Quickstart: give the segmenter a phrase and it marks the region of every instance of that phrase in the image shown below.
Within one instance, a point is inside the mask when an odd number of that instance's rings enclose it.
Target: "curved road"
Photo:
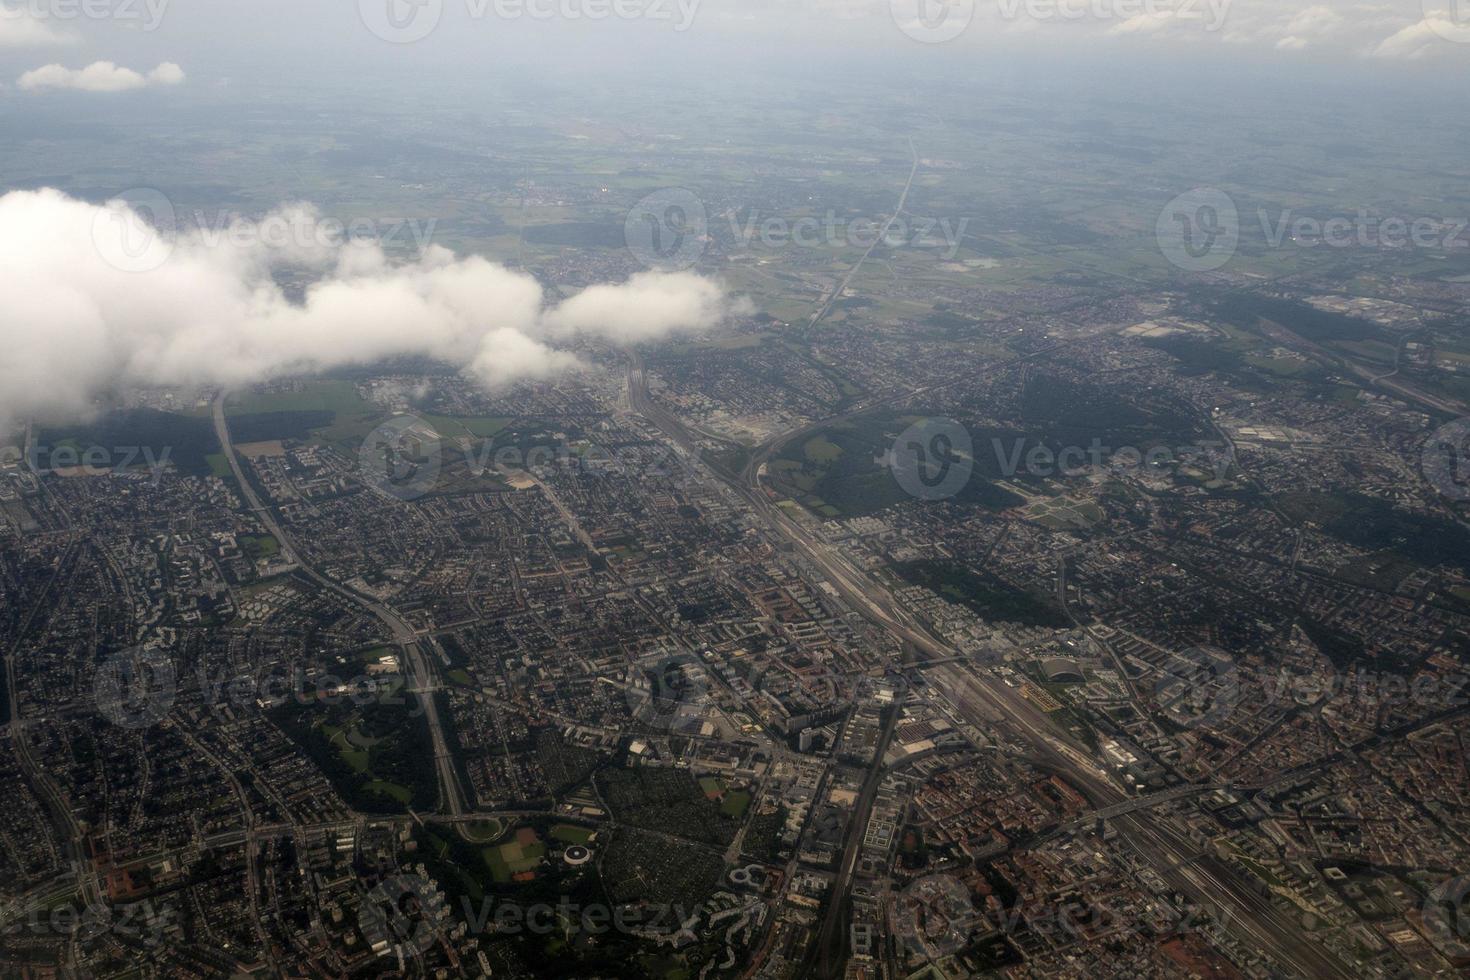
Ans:
[[[213,402],[214,425],[222,451],[249,507],[279,543],[285,556],[297,565],[300,571],[319,585],[376,616],[389,630],[395,643],[403,652],[403,668],[407,689],[417,697],[430,731],[438,779],[441,808],[450,815],[462,814],[467,810],[433,695],[438,686],[434,669],[424,654],[415,629],[387,605],[336,582],[307,564],[270,509],[264,506],[243,471],[232,443],[225,412],[226,393],[222,391]]]

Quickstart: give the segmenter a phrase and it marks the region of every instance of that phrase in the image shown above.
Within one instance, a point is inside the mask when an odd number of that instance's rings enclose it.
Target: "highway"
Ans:
[[[427,658],[414,628],[384,603],[339,584],[307,564],[270,509],[263,505],[252,485],[246,478],[231,439],[225,409],[226,393],[222,391],[213,403],[214,424],[222,452],[250,509],[279,543],[284,557],[297,565],[301,572],[319,585],[373,614],[386,626],[403,654],[402,663],[407,689],[418,698],[430,733],[438,778],[441,809],[452,816],[466,812],[463,794],[437,711],[434,694],[438,687],[435,670]]]
[[[815,326],[827,316],[835,304],[843,295],[859,271],[878,246],[884,243],[893,224],[902,214],[918,171],[920,162],[915,144],[910,138],[909,145],[912,157],[912,166],[894,212],[886,221],[874,241],[827,297],[809,321],[808,326]]]

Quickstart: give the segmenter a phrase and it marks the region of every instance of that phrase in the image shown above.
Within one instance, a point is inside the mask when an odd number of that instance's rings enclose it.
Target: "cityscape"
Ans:
[[[1470,13],[1432,4],[1119,4],[737,3],[342,4],[335,12],[270,9],[269,23],[196,1],[0,4],[0,287],[0,652],[0,978],[606,977],[890,980],[986,977],[1455,977],[1470,971],[1470,169],[1462,110]]]

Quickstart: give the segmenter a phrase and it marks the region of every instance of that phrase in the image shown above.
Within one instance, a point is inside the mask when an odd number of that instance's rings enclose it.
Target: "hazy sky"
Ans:
[[[0,0],[0,78],[5,97],[69,85],[100,93],[173,86],[147,77],[163,63],[180,65],[189,86],[353,72],[391,77],[505,63],[552,74],[589,62],[665,71],[671,85],[715,55],[725,65],[779,58],[796,65],[855,54],[903,63],[952,65],[965,59],[1039,55],[1112,59],[1133,69],[1152,60],[1327,67],[1347,78],[1432,78],[1462,72],[1470,65],[1470,0],[940,0],[310,0]],[[22,74],[51,66],[49,86],[20,87]],[[90,82],[57,71],[79,72],[98,62],[115,63],[94,70]]]
[[[1248,162],[1257,144],[1231,148],[1242,111],[1269,120],[1311,118],[1345,145],[1373,141],[1373,115],[1402,124],[1389,143],[1432,172],[1415,130],[1460,125],[1470,51],[1470,0],[1456,0],[1464,19],[1439,0],[1310,3],[1299,0],[917,0],[0,0],[0,132],[102,119],[112,132],[135,134],[196,117],[214,128],[249,115],[257,102],[296,106],[298,95],[327,94],[373,130],[385,109],[411,113],[428,104],[442,120],[458,109],[643,113],[653,126],[697,121],[734,100],[704,96],[708,84],[745,95],[745,109],[795,98],[819,107],[844,91],[898,94],[916,109],[1025,88],[1047,107],[1087,114],[1093,99],[1140,113],[1202,159]],[[18,418],[77,415],[114,383],[236,383],[398,354],[434,355],[492,383],[547,376],[572,364],[571,339],[583,333],[619,343],[714,327],[746,311],[740,299],[698,276],[645,276],[586,289],[570,299],[545,296],[533,278],[488,262],[436,249],[397,265],[380,252],[336,247],[308,256],[226,247],[190,236],[143,270],[130,267],[160,248],[137,215],[53,192],[8,194],[0,182],[0,340],[33,383],[0,392],[0,429]],[[323,277],[299,304],[274,284],[278,265],[304,261]],[[903,116],[875,104],[872,123],[887,121],[875,145],[904,163]],[[150,180],[140,160],[95,158],[97,171]],[[69,168],[66,151],[36,140],[37,167]],[[1374,111],[1358,93],[1393,92]],[[30,144],[17,137],[9,146],[25,166]],[[1182,125],[1203,109],[1207,126]]]

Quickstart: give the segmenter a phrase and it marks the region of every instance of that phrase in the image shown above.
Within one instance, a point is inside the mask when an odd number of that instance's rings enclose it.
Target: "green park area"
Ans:
[[[498,883],[508,883],[518,876],[534,872],[540,865],[546,854],[547,847],[533,827],[521,827],[514,830],[502,840],[483,849],[482,857],[494,880]]]

